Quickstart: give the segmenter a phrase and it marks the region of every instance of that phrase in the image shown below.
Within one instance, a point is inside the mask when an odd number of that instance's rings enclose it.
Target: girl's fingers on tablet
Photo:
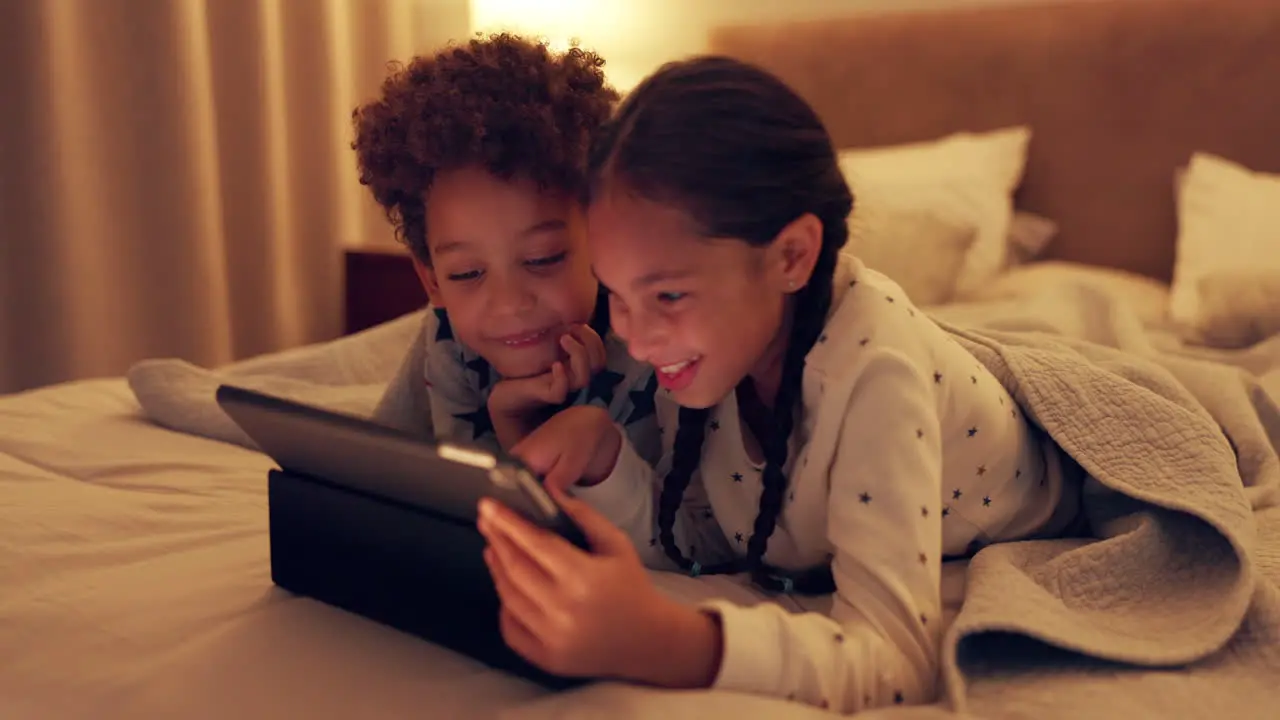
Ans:
[[[495,548],[509,573],[515,562],[526,561],[553,579],[572,573],[573,560],[568,551],[579,552],[561,538],[533,525],[520,516],[489,498],[481,499],[479,507],[478,529]]]
[[[551,580],[538,568],[507,543],[498,540],[485,549],[485,560],[490,569],[500,599],[526,625],[537,624],[543,615],[555,609],[549,606],[553,597]]]
[[[545,662],[544,658],[546,654],[544,645],[525,624],[521,622],[508,607],[504,604],[500,612],[500,629],[503,639],[512,650],[534,664],[541,665]]]

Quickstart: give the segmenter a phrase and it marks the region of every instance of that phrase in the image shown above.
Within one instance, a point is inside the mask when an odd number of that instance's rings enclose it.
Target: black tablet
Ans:
[[[478,447],[420,439],[362,418],[335,412],[230,385],[220,385],[215,396],[220,407],[283,470],[328,482],[343,488],[405,504],[474,525],[478,501],[485,496],[493,498],[540,526],[558,533],[579,547],[588,548],[583,533],[558,507],[537,476],[513,457],[498,455]]]

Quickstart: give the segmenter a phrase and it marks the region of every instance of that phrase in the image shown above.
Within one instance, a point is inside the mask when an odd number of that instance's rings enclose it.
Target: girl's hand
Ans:
[[[549,489],[562,490],[575,484],[592,485],[604,480],[612,472],[621,448],[622,436],[608,412],[598,406],[585,405],[568,408],[557,413],[515,445],[510,452],[544,478],[543,482]]]
[[[719,667],[719,626],[707,615],[677,604],[660,593],[651,582],[628,536],[586,504],[553,490],[556,501],[584,531],[593,552],[586,554],[556,535],[536,527],[490,499],[480,504],[478,527],[489,543],[484,555],[501,601],[500,626],[505,641],[515,652],[543,670],[564,676],[614,677],[675,687],[706,687]]]

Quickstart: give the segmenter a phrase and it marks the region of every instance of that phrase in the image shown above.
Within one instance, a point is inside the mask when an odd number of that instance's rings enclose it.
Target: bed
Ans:
[[[950,284],[928,308],[942,322],[998,329],[1044,329],[1137,353],[1212,363],[1249,379],[1270,454],[1257,461],[1269,481],[1249,488],[1256,588],[1247,614],[1226,646],[1184,666],[1134,668],[1116,664],[1009,663],[1026,649],[1011,640],[1003,662],[973,657],[965,667],[964,714],[976,718],[1169,717],[1276,717],[1280,712],[1280,518],[1275,451],[1279,438],[1280,371],[1280,333],[1257,321],[1271,296],[1260,287],[1260,303],[1214,315],[1203,305],[1171,318],[1177,281],[1208,275],[1237,289],[1272,276],[1264,253],[1237,266],[1178,270],[1193,221],[1183,206],[1193,153],[1208,153],[1258,173],[1280,173],[1280,5],[1268,0],[1129,0],[904,13],[818,23],[718,29],[711,37],[712,49],[762,64],[786,79],[813,103],[850,159],[850,173],[872,187],[886,147],[925,142],[924,165],[954,162],[936,155],[938,138],[1026,126],[1025,159],[1005,186],[1017,211],[1053,222],[1052,237],[1016,260],[1006,254],[979,279]],[[210,405],[219,381],[318,400],[337,409],[368,413],[419,325],[413,307],[404,317],[349,337],[205,371],[171,359],[144,363],[127,377],[79,381],[0,397],[0,718],[438,717],[443,718],[718,717],[820,718],[827,712],[781,700],[714,692],[669,692],[604,684],[557,695],[392,630],[272,587],[269,576],[265,476],[271,461],[242,444]],[[882,708],[867,717],[952,717],[946,701],[934,708]],[[1260,226],[1256,216],[1238,233],[1222,226],[1203,243],[1224,247]],[[1246,334],[1212,335],[1241,313],[1251,314]],[[1227,195],[1266,197],[1266,177],[1255,175],[1263,189]],[[1009,220],[998,230],[1001,243],[1014,234]]]

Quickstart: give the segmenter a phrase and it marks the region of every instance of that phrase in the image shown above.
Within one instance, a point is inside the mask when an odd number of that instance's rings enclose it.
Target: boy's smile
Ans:
[[[559,340],[572,326],[590,321],[598,290],[586,253],[584,226],[581,209],[573,198],[540,190],[534,183],[521,179],[506,181],[478,168],[468,167],[437,174],[426,198],[426,235],[433,266],[420,266],[419,274],[434,306],[447,310],[456,339],[485,358],[503,378],[526,377],[545,373],[561,354]]]

